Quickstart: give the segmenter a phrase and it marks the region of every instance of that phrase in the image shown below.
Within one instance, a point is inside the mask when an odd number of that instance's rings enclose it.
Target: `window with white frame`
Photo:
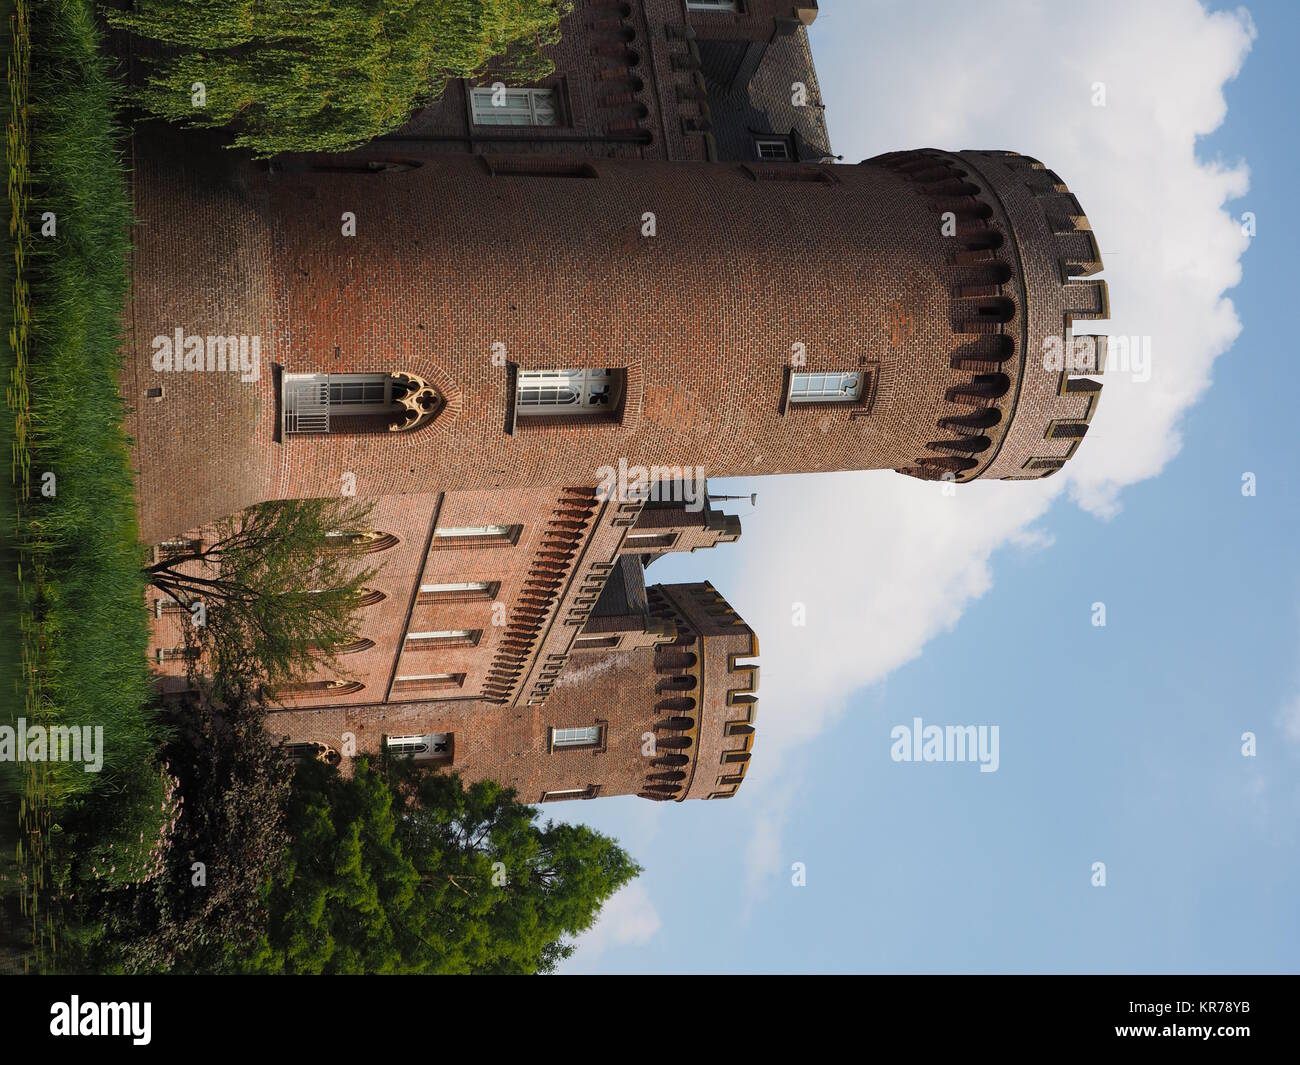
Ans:
[[[180,646],[167,648],[161,647],[156,648],[156,662],[161,663],[179,660],[192,660],[200,657],[199,649]]]
[[[335,419],[376,415],[393,416],[403,410],[403,398],[420,386],[410,378],[389,373],[321,374],[284,374],[282,386],[284,432],[293,434],[330,432],[332,423]]]
[[[458,582],[427,584],[421,584],[419,589],[420,595],[461,595],[488,594],[494,582],[480,581],[472,581],[470,582]]]
[[[760,160],[768,161],[789,160],[791,156],[788,142],[782,138],[757,138],[755,144],[757,153]]]
[[[517,525],[491,524],[480,526],[455,526],[437,527],[434,536],[434,547],[447,548],[489,546],[502,546],[516,543],[522,527]]]
[[[493,524],[484,526],[464,527],[440,527],[434,535],[441,537],[454,538],[471,538],[494,537],[505,535],[511,527],[505,525]]]
[[[427,631],[411,632],[407,635],[408,641],[419,642],[476,642],[481,633],[479,630],[431,630]]]
[[[338,413],[385,413],[391,408],[394,396],[394,380],[390,374],[331,374],[328,378],[329,401],[331,408],[342,408]]]
[[[855,372],[842,373],[796,373],[792,375],[790,401],[796,403],[829,402],[850,402],[860,400],[862,396],[864,374]]]
[[[548,790],[543,792],[541,800],[543,802],[594,798],[599,791],[599,785],[589,785],[585,787]]]
[[[435,733],[433,734],[389,736],[385,740],[388,753],[393,755],[432,760],[451,758],[453,737],[452,733]]]
[[[686,0],[687,11],[714,12],[735,12],[739,10],[737,0]]]
[[[559,102],[557,92],[553,89],[524,88],[483,86],[471,88],[471,108],[473,123],[478,125],[529,126],[549,127],[559,125]]]
[[[165,560],[175,558],[182,555],[198,553],[202,548],[202,541],[197,539],[174,539],[162,541],[155,550],[156,560]]]
[[[621,399],[623,371],[592,368],[550,370],[520,370],[517,375],[516,412],[519,417],[558,415],[609,415],[615,413]]]
[[[563,749],[586,748],[597,747],[601,745],[603,727],[599,725],[588,726],[557,728],[552,728],[552,748],[556,750]]]

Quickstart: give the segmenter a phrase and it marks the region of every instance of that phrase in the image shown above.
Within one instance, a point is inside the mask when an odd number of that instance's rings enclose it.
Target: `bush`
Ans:
[[[246,698],[247,685],[226,684],[221,703],[205,690],[169,710],[166,719],[175,736],[166,753],[180,790],[171,803],[177,812],[161,860],[146,859],[147,880],[123,885],[120,877],[83,876],[75,888],[82,896],[76,912],[80,931],[75,969],[138,972],[231,972],[263,934],[267,919],[266,892],[290,845],[284,824],[293,767],[265,727],[265,709]],[[69,827],[79,839],[99,844],[105,826],[92,819]]]

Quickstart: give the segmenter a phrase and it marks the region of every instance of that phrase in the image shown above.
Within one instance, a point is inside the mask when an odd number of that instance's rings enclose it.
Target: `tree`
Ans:
[[[170,737],[162,754],[179,791],[179,802],[154,870],[130,883],[104,874],[107,863],[93,857],[130,804],[121,800],[86,802],[68,820],[67,830],[77,862],[70,881],[77,895],[69,907],[66,967],[78,971],[216,973],[237,971],[265,930],[268,917],[268,887],[289,850],[286,815],[293,772],[292,764],[266,727],[264,707],[249,696],[255,684],[226,682],[219,701],[207,684],[166,709],[162,719]]]
[[[260,504],[218,522],[208,537],[167,555],[145,569],[149,582],[175,600],[190,617],[182,627],[191,663],[200,661],[219,688],[230,678],[260,678],[272,687],[316,673],[323,666],[338,668],[337,650],[357,640],[364,586],[378,571],[361,563],[367,545],[364,532],[372,506],[328,499],[274,501]]]
[[[236,143],[264,156],[290,151],[343,151],[399,127],[419,104],[437,99],[449,78],[477,76],[495,58],[492,73],[508,79],[538,80],[553,69],[540,50],[559,39],[559,21],[571,8],[571,0],[136,0],[129,11],[107,11],[110,24],[164,45],[138,98],[145,109],[165,119],[205,126],[231,126]]]
[[[272,887],[269,930],[249,968],[284,973],[462,973],[523,974],[550,971],[573,950],[569,938],[590,928],[606,900],[641,870],[613,840],[584,826],[536,822],[537,810],[519,803],[513,791],[490,781],[464,787],[457,775],[426,772],[404,761],[395,761],[382,773],[360,758],[351,780],[316,762],[299,766],[288,815],[292,844],[286,864]]]

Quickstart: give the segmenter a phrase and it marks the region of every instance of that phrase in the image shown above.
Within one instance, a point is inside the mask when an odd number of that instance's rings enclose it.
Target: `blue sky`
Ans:
[[[974,484],[945,499],[937,487],[883,472],[717,483],[714,490],[760,493],[739,545],[655,564],[654,581],[710,579],[760,633],[762,667],[755,766],[736,800],[659,805],[628,797],[548,809],[617,835],[647,871],[615,900],[565,969],[570,972],[969,972],[1296,971],[1300,966],[1298,829],[1300,805],[1300,508],[1289,408],[1299,393],[1292,330],[1296,95],[1292,46],[1300,37],[1300,6],[1284,2],[1204,9],[1192,0],[1086,6],[825,1],[811,35],[834,145],[848,162],[903,147],[1012,148],[1044,159],[1080,197],[1104,249],[1115,333],[1152,337],[1151,380],[1109,374],[1094,428],[1068,471],[1043,486]],[[928,723],[999,726],[1000,768],[984,775],[974,765],[894,763],[889,730],[920,716]],[[1258,232],[1247,241],[1238,219],[1254,211]],[[1242,757],[1242,735],[1257,735],[1257,756]],[[791,624],[793,602],[806,605],[807,626]],[[806,887],[791,884],[793,862],[805,863]],[[1106,887],[1091,885],[1096,861],[1106,863]],[[1241,494],[1245,472],[1256,475],[1257,495]],[[1091,103],[1097,81],[1106,83],[1106,107]],[[1106,626],[1092,625],[1096,602],[1106,604]]]

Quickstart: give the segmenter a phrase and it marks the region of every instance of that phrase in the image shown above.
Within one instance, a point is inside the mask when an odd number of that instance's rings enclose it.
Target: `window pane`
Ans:
[[[845,373],[813,374],[799,373],[793,375],[791,394],[791,401],[799,402],[855,401],[861,398],[862,393],[863,375],[859,373]]]
[[[330,378],[328,386],[329,403],[334,406],[368,404],[385,404],[388,400],[388,375],[377,374],[338,379]]]
[[[516,411],[520,415],[541,415],[562,413],[577,414],[608,412],[614,406],[617,399],[618,372],[607,368],[588,368],[584,369],[562,369],[538,371],[519,371],[517,379]]]
[[[420,592],[425,594],[485,591],[489,588],[488,582],[453,582],[455,583],[431,584],[420,585]]]
[[[592,746],[599,744],[600,739],[600,726],[589,726],[585,727],[563,728],[554,728],[552,743],[555,748],[565,747]]]
[[[492,87],[476,87],[471,90],[471,107],[474,124],[483,125],[528,126],[553,126],[557,124],[557,99],[554,90],[508,88],[497,97]]]
[[[489,525],[477,527],[445,527],[437,529],[435,535],[439,537],[494,537],[509,535],[510,527],[502,525]]]

